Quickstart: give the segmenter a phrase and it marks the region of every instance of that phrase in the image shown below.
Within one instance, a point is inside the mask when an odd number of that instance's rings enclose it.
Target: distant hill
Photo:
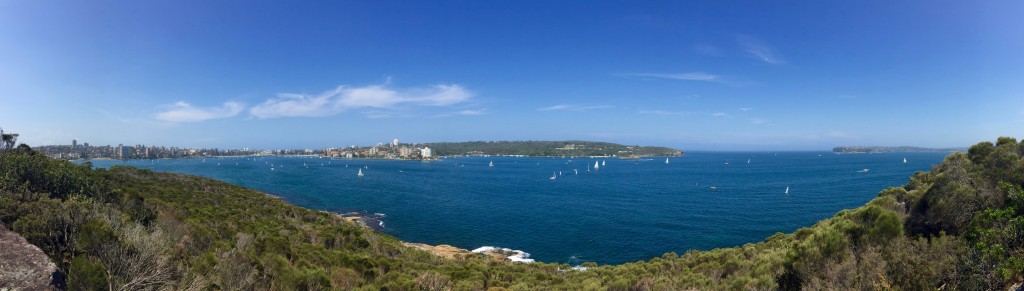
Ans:
[[[631,158],[649,156],[680,156],[684,153],[679,150],[663,147],[641,146],[628,146],[614,143],[570,140],[572,141],[483,141],[426,143],[437,155],[497,155],[548,156],[613,156],[625,158]]]
[[[930,148],[907,146],[890,147],[882,146],[839,146],[832,149],[834,153],[878,153],[901,152],[947,152],[966,151],[966,148]]]

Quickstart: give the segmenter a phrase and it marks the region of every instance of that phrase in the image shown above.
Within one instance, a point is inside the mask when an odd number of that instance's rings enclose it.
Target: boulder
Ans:
[[[0,222],[0,290],[59,290],[63,283],[63,276],[55,263],[38,247],[27,242],[26,238],[8,229]]]

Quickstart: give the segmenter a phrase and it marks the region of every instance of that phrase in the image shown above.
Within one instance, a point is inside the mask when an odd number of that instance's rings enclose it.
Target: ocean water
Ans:
[[[947,153],[834,154],[830,152],[687,152],[684,157],[643,159],[635,160],[576,158],[461,157],[428,162],[414,161],[290,157],[220,158],[129,161],[93,160],[95,167],[123,165],[204,176],[264,191],[303,207],[338,212],[357,210],[383,214],[384,231],[405,241],[449,245],[467,249],[491,246],[522,250],[538,261],[577,264],[589,261],[607,265],[649,259],[673,251],[681,253],[691,249],[705,250],[760,241],[777,232],[788,233],[834,215],[837,211],[861,206],[887,187],[903,185],[915,171],[927,171],[942,160]],[[606,163],[598,170],[593,170],[594,162]],[[365,177],[356,176],[361,167]]]

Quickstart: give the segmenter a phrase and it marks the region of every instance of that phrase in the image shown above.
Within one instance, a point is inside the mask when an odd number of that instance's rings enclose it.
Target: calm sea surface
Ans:
[[[685,157],[637,160],[575,158],[464,157],[427,162],[413,161],[279,157],[182,159],[150,161],[92,161],[96,167],[123,165],[204,176],[268,192],[302,207],[338,212],[354,210],[383,213],[386,232],[406,241],[450,245],[470,249],[491,245],[525,251],[538,261],[578,264],[589,260],[607,265],[649,259],[667,252],[729,247],[762,240],[777,232],[791,232],[831,216],[839,210],[861,206],[885,187],[903,185],[915,171],[926,171],[940,162],[947,153],[834,154],[830,152],[687,152]],[[592,169],[596,160],[606,164],[598,170]],[[356,176],[361,167],[365,177]]]

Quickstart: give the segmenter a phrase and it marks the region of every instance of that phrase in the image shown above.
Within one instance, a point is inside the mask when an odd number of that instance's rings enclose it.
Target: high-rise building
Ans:
[[[399,141],[397,138],[393,140],[392,145],[392,146],[397,147],[399,145]]]
[[[77,139],[73,139],[72,142],[72,148],[76,148],[77,146]]]
[[[421,152],[421,156],[424,158],[430,158],[432,155],[432,150],[428,147],[425,146],[425,147],[420,150]]]

